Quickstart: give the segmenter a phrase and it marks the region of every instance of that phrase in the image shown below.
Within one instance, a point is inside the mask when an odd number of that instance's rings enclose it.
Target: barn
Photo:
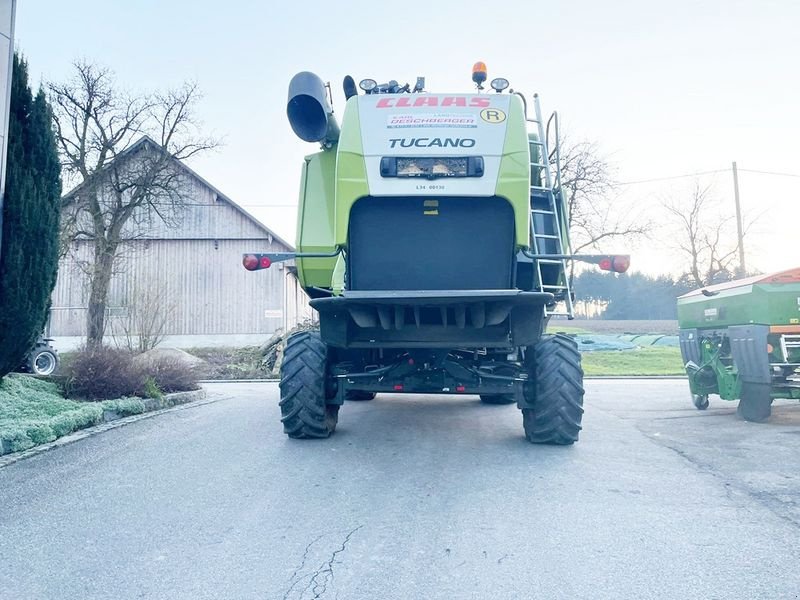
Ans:
[[[242,268],[242,254],[250,252],[277,252],[293,250],[292,246],[182,162],[172,159],[182,176],[183,198],[178,214],[160,218],[144,217],[135,220],[139,227],[127,235],[115,266],[108,299],[106,334],[109,343],[120,343],[120,338],[153,334],[159,328],[166,344],[179,347],[258,344],[277,330],[286,330],[312,316],[306,296],[295,277],[291,263],[280,263],[268,270],[251,273]],[[85,335],[89,288],[86,273],[93,257],[93,239],[85,237],[71,241],[60,262],[58,278],[53,294],[49,333],[60,349],[75,347]],[[73,190],[63,198],[64,210],[69,212]],[[116,160],[134,160],[136,147]],[[158,145],[147,137],[136,144]]]

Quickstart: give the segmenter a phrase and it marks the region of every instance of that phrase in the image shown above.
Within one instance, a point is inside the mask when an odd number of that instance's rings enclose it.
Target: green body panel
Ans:
[[[800,283],[757,283],[722,290],[716,295],[709,297],[702,295],[687,295],[679,298],[677,303],[679,327],[683,329],[694,328],[702,329],[707,328],[716,329],[736,325],[758,324],[769,325],[791,325],[800,323]]]
[[[336,156],[336,146],[332,148],[306,157],[302,168],[297,227],[297,251],[307,253],[332,253],[335,249],[334,227],[335,223],[334,205]],[[297,262],[298,276],[301,284],[304,288],[315,287],[329,288],[336,258],[298,258]]]
[[[370,195],[363,149],[357,97],[353,97],[346,103],[342,124],[342,131],[339,143],[339,153],[336,171],[336,244],[346,247],[350,210],[358,199]]]
[[[530,169],[531,155],[523,104],[520,98],[515,95],[510,97],[508,121],[496,189],[496,195],[505,198],[512,205],[515,215],[515,236],[517,247],[530,247],[530,196],[531,176]]]
[[[332,283],[331,288],[333,295],[338,296],[343,293],[345,286],[345,277],[346,269],[345,260],[343,254],[339,254],[336,259],[331,279]]]

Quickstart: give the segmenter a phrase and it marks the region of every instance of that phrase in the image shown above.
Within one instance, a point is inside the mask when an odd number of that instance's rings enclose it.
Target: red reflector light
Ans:
[[[627,271],[630,265],[630,257],[622,255],[620,256],[614,256],[612,262],[612,270],[618,273],[623,273]]]
[[[401,384],[397,384],[393,386],[393,389],[396,391],[402,391],[403,389],[403,385]]]
[[[266,256],[261,256],[259,264],[261,268],[269,268],[271,265],[271,260]]]
[[[597,263],[600,269],[606,271],[612,271],[618,273],[623,273],[627,271],[630,265],[630,257],[627,255],[617,255],[603,258]]]
[[[456,391],[459,392],[464,392],[466,388],[462,385],[458,385],[460,386],[456,386]]]
[[[245,269],[252,271],[257,269],[259,264],[259,260],[256,256],[252,254],[248,254],[243,257],[243,265]]]

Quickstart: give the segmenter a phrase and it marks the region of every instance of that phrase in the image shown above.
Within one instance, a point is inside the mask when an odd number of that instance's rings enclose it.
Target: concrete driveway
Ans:
[[[573,447],[534,447],[523,439],[520,414],[514,406],[483,406],[474,397],[380,396],[373,402],[345,404],[335,436],[325,441],[293,441],[281,434],[275,384],[213,384],[206,387],[222,401],[143,420],[0,469],[0,596],[7,598],[375,599],[546,598],[798,598],[800,575],[800,403],[776,403],[772,422],[758,425],[737,420],[734,405],[717,400],[707,412],[697,412],[690,403],[685,381],[587,381],[586,413],[581,441]]]

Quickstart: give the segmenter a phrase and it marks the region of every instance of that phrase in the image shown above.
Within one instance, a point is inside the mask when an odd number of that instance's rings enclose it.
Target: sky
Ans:
[[[701,172],[722,171],[698,178],[710,188],[724,216],[734,214],[731,161],[739,163],[742,212],[758,220],[745,244],[748,268],[770,271],[800,266],[800,250],[795,247],[800,216],[800,34],[800,2],[794,1],[585,1],[405,1],[373,3],[348,1],[279,3],[237,0],[222,3],[205,0],[17,0],[16,45],[28,58],[33,83],[69,79],[74,59],[87,59],[112,69],[120,86],[133,91],[172,88],[187,80],[197,81],[204,94],[197,111],[205,131],[223,138],[222,148],[191,161],[190,166],[285,239],[293,242],[301,158],[317,148],[294,137],[286,119],[286,89],[292,74],[309,69],[333,84],[335,109],[342,110],[342,76],[413,82],[421,74],[431,92],[469,92],[471,65],[478,60],[488,63],[489,77],[506,77],[517,92],[540,94],[545,113],[556,108],[572,138],[594,140],[612,165],[618,182],[636,182]],[[685,201],[696,179],[689,177],[620,186],[618,203],[623,211],[635,210],[656,224],[651,236],[632,244],[620,240],[603,250],[632,253],[633,269],[651,273],[678,273],[686,266],[674,247],[674,232],[663,213],[662,204]],[[743,169],[793,174],[786,176],[752,173]]]

